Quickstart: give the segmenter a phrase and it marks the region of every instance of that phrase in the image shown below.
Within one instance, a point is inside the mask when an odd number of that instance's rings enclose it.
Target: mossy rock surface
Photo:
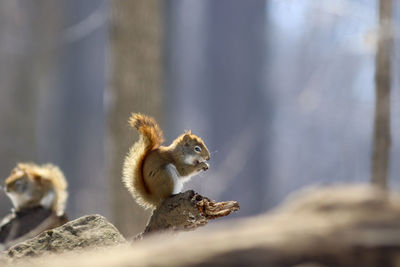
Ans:
[[[33,238],[18,244],[12,247],[5,252],[7,256],[16,259],[29,256],[39,256],[45,253],[59,253],[87,248],[92,248],[116,245],[126,243],[126,241],[116,228],[101,215],[88,215],[69,222],[57,228],[44,232]]]

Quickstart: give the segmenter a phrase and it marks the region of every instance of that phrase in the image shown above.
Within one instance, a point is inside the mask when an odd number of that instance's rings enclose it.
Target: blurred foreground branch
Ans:
[[[271,213],[253,218],[226,222],[200,231],[196,231],[177,237],[169,235],[156,235],[134,242],[132,246],[124,245],[83,253],[80,249],[78,258],[76,253],[43,257],[29,260],[29,266],[35,267],[60,266],[168,266],[292,266],[297,265],[312,266],[400,266],[400,196],[372,186],[344,186],[308,189],[292,197]],[[12,262],[13,266],[23,266],[25,262]]]

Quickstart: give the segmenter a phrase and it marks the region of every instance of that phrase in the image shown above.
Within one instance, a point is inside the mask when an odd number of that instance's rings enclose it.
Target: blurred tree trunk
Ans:
[[[34,4],[24,1],[0,1],[0,126],[0,177],[6,177],[18,161],[38,161],[37,144],[37,122],[39,91],[48,85],[50,78],[47,72],[53,58],[50,49],[55,33],[57,13],[55,0],[42,0]],[[1,194],[0,203],[5,205],[0,207],[0,212],[10,209],[10,203],[3,200],[5,194]]]
[[[375,63],[376,69],[375,77],[376,87],[376,102],[375,111],[374,134],[374,140],[372,170],[372,183],[378,185],[379,187],[386,188],[387,184],[388,168],[390,160],[390,144],[391,140],[390,133],[390,98],[391,76],[391,56],[393,39],[392,34],[393,27],[392,22],[392,0],[379,0],[379,36]]]
[[[166,85],[168,92],[167,98],[170,134],[171,139],[183,129],[190,129],[204,138],[209,149],[213,152],[217,150],[218,154],[212,153],[212,166],[202,178],[192,179],[185,188],[192,188],[200,192],[206,192],[209,197],[216,199],[236,199],[242,207],[239,217],[257,213],[274,204],[271,200],[275,192],[267,188],[270,182],[264,177],[269,177],[270,168],[267,159],[270,136],[270,126],[274,109],[269,97],[265,68],[267,55],[266,30],[267,3],[263,0],[244,1],[240,0],[208,0],[200,1],[172,0],[166,6],[168,34],[165,39],[167,51],[166,60]]]
[[[107,97],[108,101],[108,149],[107,158],[111,191],[111,209],[112,221],[123,234],[131,236],[143,230],[150,214],[137,205],[126,189],[122,186],[121,177],[123,160],[133,142],[137,140],[138,136],[135,130],[129,128],[127,121],[132,112],[142,112],[154,116],[159,122],[162,114],[161,77],[161,66],[162,62],[161,55],[161,2],[157,0],[135,1],[114,0],[111,5],[110,54],[111,67],[110,72],[110,83]]]
[[[81,1],[74,0],[68,1],[53,1],[58,9],[63,11],[56,16],[60,23],[55,46],[50,52],[56,56],[56,60],[51,69],[47,70],[48,76],[52,77],[52,84],[46,88],[41,88],[39,105],[38,150],[39,158],[45,162],[50,161],[60,166],[69,182],[70,197],[68,201],[67,212],[71,218],[90,213],[100,213],[108,217],[108,207],[109,199],[105,198],[109,188],[105,173],[104,90],[106,83],[106,48],[108,48],[108,1],[101,0]]]

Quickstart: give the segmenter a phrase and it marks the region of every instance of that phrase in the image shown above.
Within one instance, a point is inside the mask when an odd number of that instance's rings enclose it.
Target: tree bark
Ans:
[[[154,211],[145,229],[136,239],[141,239],[145,236],[151,234],[169,231],[183,231],[194,230],[199,227],[207,224],[209,220],[226,216],[231,213],[239,210],[239,206],[236,201],[216,202],[197,194],[192,189],[183,193],[178,194],[164,201],[161,206]]]
[[[157,121],[162,122],[161,66],[162,62],[161,53],[161,3],[157,0],[135,1],[115,0],[111,2],[110,55],[110,82],[106,97],[108,112],[108,150],[107,157],[111,196],[111,220],[123,234],[131,236],[140,232],[146,224],[149,214],[137,205],[121,182],[122,165],[124,157],[127,153],[129,148],[138,138],[137,133],[129,128],[127,121],[132,112],[140,112],[151,115],[157,119]]]
[[[387,186],[388,169],[390,161],[390,145],[391,141],[390,132],[390,98],[391,76],[391,60],[393,40],[392,32],[393,28],[392,21],[392,0],[379,0],[379,37],[375,63],[376,71],[375,75],[376,89],[374,132],[374,139],[372,165],[372,183],[382,188],[386,188]]]

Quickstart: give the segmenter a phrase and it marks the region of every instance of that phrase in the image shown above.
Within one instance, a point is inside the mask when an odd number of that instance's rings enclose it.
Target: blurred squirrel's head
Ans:
[[[63,213],[66,197],[66,182],[64,176],[58,168],[50,164],[40,166],[33,164],[27,164],[19,163],[12,171],[9,177],[5,181],[5,186],[4,190],[13,203],[14,208],[18,211],[24,208],[28,208],[36,206],[42,206],[46,208],[52,209],[59,213]]]
[[[11,200],[16,210],[20,210],[22,208],[26,208],[40,205],[43,198],[47,195],[47,203],[43,203],[43,206],[50,207],[54,199],[54,192],[49,182],[44,180],[39,176],[34,175],[26,173],[16,167],[12,172],[11,176],[7,178],[6,182],[5,191]]]

